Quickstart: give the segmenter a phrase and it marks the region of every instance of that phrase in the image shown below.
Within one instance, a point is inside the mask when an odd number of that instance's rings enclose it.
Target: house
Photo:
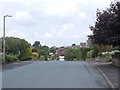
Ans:
[[[61,48],[56,50],[56,55],[59,56],[64,55],[64,53],[66,49],[67,48]]]
[[[87,42],[87,47],[89,48],[91,45],[91,40],[89,39],[85,42]]]
[[[86,43],[85,42],[81,42],[80,45],[80,47],[87,47]]]

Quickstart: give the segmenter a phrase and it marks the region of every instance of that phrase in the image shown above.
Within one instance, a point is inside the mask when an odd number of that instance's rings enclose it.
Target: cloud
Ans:
[[[34,24],[33,21],[34,23],[33,17],[28,13],[30,12],[24,11],[17,11],[15,15],[16,22],[22,25],[31,26],[29,25],[34,25]]]
[[[81,43],[79,42],[84,41],[87,39],[87,35],[91,34],[91,32],[89,29],[89,25],[93,25],[93,24],[95,21],[96,15],[96,11],[98,7],[101,11],[101,9],[106,9],[104,8],[109,7],[110,2],[115,0],[0,0],[0,9],[1,15],[0,13],[0,18],[2,21],[4,13],[5,14],[8,14],[14,16],[10,19],[6,20],[6,35],[9,36],[13,36],[23,38],[27,40],[31,43],[32,43],[36,40],[37,40],[47,45],[51,45],[50,46],[54,45],[58,46],[65,45],[70,45],[73,43]],[[1,25],[0,27],[1,31],[3,29]]]
[[[81,17],[79,18],[85,19],[87,17],[85,12],[80,12],[79,16]]]
[[[49,38],[53,37],[53,35],[49,33],[46,33],[42,36],[45,38]]]
[[[81,37],[79,36],[81,35],[72,35],[71,38],[76,38],[76,39]]]
[[[19,20],[20,19],[30,18],[31,17],[28,13],[28,12],[23,11],[20,11],[16,12],[15,18]]]
[[[65,24],[61,26],[61,30],[58,31],[56,35],[57,35],[57,37],[65,38],[64,37],[66,38],[71,36],[68,35],[71,35],[73,32],[75,28],[75,25],[73,24]]]
[[[24,32],[19,30],[13,29],[14,30],[10,30],[6,32],[6,36],[13,36],[22,38],[26,38],[28,35],[24,33]]]
[[[79,11],[77,6],[79,5],[77,4],[87,4],[87,1],[85,0],[47,0],[52,4],[46,8],[45,11],[47,14],[54,15],[60,15],[64,16],[72,14],[78,11]]]

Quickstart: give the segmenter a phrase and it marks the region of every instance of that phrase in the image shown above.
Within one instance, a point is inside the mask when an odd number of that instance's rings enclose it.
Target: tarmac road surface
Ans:
[[[72,61],[74,62],[66,61],[37,61],[30,64],[15,68],[14,69],[8,70],[2,72],[2,87],[5,88],[109,88],[109,86],[106,81],[96,68],[91,64],[90,64],[85,61],[79,62],[81,61]]]

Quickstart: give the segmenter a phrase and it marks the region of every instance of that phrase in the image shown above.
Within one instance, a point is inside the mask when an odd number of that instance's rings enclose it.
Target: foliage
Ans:
[[[115,47],[114,46],[113,50],[119,50],[120,52],[120,45]]]
[[[74,58],[73,61],[77,61],[78,59],[79,58]]]
[[[30,55],[26,56],[23,56],[19,59],[22,61],[31,60],[32,58],[32,56]]]
[[[103,12],[102,12],[99,10],[97,10],[97,15],[95,16],[97,16],[95,24],[95,26],[91,26],[90,28],[93,32],[93,35],[90,35],[89,37],[93,43],[96,43],[100,45],[112,45],[114,47],[120,45],[120,1],[115,1],[117,2],[111,3],[110,8],[106,9],[108,10],[103,10]]]
[[[92,50],[88,52],[87,51],[86,58],[92,58],[92,56],[93,50]]]
[[[92,57],[93,58],[97,57],[98,56],[98,52],[97,47],[94,46],[93,48]]]
[[[76,44],[72,44],[72,46],[76,46]]]
[[[48,51],[47,51],[43,49],[39,49],[38,52],[39,53],[42,55],[48,55]]]
[[[37,48],[33,47],[35,48],[32,48],[32,52],[37,52]]]
[[[20,60],[31,60],[31,56],[32,52],[30,48],[28,48],[19,56]]]
[[[46,55],[44,55],[45,61],[48,61],[48,56]]]
[[[49,55],[49,47],[47,46],[40,46],[38,49],[38,53],[40,53],[42,55]]]
[[[13,55],[20,55],[24,53],[26,49],[30,47],[30,45],[26,40],[14,37],[7,37],[5,38],[6,42],[6,53],[8,54],[13,53]]]
[[[39,56],[38,52],[34,52],[33,51],[32,56],[36,57],[40,57]]]
[[[66,50],[65,51],[64,55],[66,60],[71,60],[71,61],[75,59],[76,58],[78,59],[76,60],[85,59],[86,59],[86,53],[91,49],[87,48],[70,48]]]
[[[110,60],[113,58],[119,58],[120,60],[120,51],[118,50],[114,50],[110,52],[102,52],[102,57],[104,57]]]
[[[40,60],[44,61],[45,60],[44,56],[40,56]]]
[[[14,60],[18,60],[18,57],[12,54],[9,54],[5,56],[5,59],[8,61],[12,62]]]
[[[72,59],[77,58],[76,51],[75,49],[70,48],[66,50],[65,49],[64,56],[65,54],[65,59],[68,60],[74,60]]]
[[[33,45],[33,47],[39,48],[37,47],[41,46],[40,41],[35,41]]]
[[[55,54],[56,53],[56,49],[57,48],[51,47],[49,51],[49,53],[51,53]]]
[[[90,48],[80,48],[81,55],[80,59],[86,59],[86,55],[89,50],[90,52]]]
[[[32,52],[30,48],[27,48],[23,54],[24,56],[28,56],[32,54]]]

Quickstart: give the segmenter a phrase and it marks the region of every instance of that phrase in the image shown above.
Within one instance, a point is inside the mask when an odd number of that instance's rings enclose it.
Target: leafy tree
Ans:
[[[42,55],[49,55],[49,47],[44,45],[45,46],[39,46],[38,50],[38,54],[39,53]]]
[[[9,53],[7,54],[12,53],[14,54],[12,55],[19,55],[23,54],[26,50],[26,49],[30,47],[30,45],[26,40],[14,37],[7,37],[5,38],[6,42],[6,53]]]
[[[75,60],[73,59],[77,60],[75,59],[79,60],[82,59],[86,59],[86,55],[89,50],[90,52],[90,49],[88,48],[69,48],[66,50],[65,51],[64,55],[66,60]]]
[[[98,55],[98,51],[97,47],[94,46],[93,48],[92,57],[93,58],[97,57]]]
[[[106,9],[108,10],[103,10],[102,12],[99,10],[97,10],[97,15],[96,13],[97,18],[96,19],[95,26],[91,26],[90,28],[93,32],[93,35],[90,35],[89,37],[92,41],[94,43],[101,45],[111,45],[116,46],[120,45],[120,1],[115,1],[117,2],[111,3],[110,8]]]
[[[49,51],[49,53],[51,53],[55,54],[56,53],[56,49],[57,48],[51,47]]]
[[[76,44],[72,44],[72,46],[76,46]]]
[[[67,49],[64,53],[66,61],[67,60],[72,60],[77,57],[76,52],[76,50],[71,48]]]
[[[37,47],[41,46],[40,41],[35,41],[33,45],[33,47],[39,48]]]

